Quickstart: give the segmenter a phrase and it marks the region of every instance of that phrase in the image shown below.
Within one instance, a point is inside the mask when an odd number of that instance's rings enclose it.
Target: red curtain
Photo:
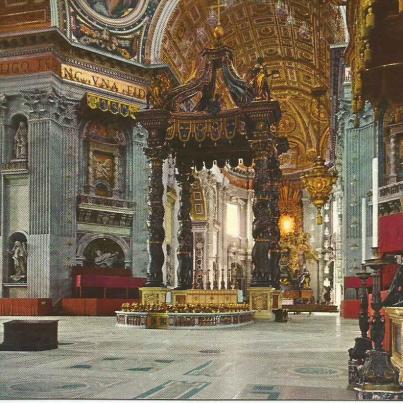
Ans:
[[[395,214],[395,215],[380,217],[379,222],[379,249],[381,253],[401,253],[403,250],[403,213]]]

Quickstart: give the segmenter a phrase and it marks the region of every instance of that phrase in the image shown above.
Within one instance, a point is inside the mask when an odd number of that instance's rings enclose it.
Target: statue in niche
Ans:
[[[13,262],[14,274],[9,277],[14,281],[19,281],[26,278],[27,270],[27,252],[26,243],[19,241],[15,241],[13,247],[9,252],[12,258]]]
[[[18,159],[27,159],[28,151],[28,129],[26,124],[24,121],[20,121],[14,137],[14,146],[15,158]]]
[[[96,250],[95,254],[96,254],[94,261],[96,266],[104,268],[112,268],[118,254],[117,252],[113,253],[109,252],[104,252],[104,253],[99,250]]]
[[[306,267],[305,265],[298,276],[298,285],[299,289],[308,289],[312,288],[310,286],[311,277],[310,273]]]

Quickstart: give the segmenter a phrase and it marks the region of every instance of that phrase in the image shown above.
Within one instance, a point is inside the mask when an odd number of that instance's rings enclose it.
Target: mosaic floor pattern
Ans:
[[[333,314],[321,315],[292,315],[287,323],[258,323],[238,329],[213,329],[173,331],[115,328],[114,318],[93,318],[59,317],[59,349],[41,352],[14,352],[0,351],[0,399],[192,399],[315,400],[354,400],[354,393],[346,390],[348,350],[359,333],[356,321],[344,320]],[[12,319],[1,317],[0,322],[0,342],[3,338],[2,322]]]

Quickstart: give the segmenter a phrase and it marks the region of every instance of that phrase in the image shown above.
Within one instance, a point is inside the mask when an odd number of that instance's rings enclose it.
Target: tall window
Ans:
[[[240,235],[240,223],[239,206],[235,204],[228,203],[227,205],[226,222],[226,231],[227,235],[234,237],[239,237]]]

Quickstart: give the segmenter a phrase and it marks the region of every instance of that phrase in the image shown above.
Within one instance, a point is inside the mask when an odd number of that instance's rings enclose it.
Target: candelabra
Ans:
[[[390,358],[390,354],[383,350],[383,341],[385,333],[385,327],[384,320],[380,312],[383,306],[381,298],[381,270],[384,265],[394,263],[394,259],[382,259],[377,253],[377,248],[374,248],[376,257],[366,261],[366,266],[370,267],[373,271],[372,277],[373,281],[372,302],[371,306],[375,312],[370,322],[371,328],[371,337],[373,344],[373,348],[367,352],[363,366],[358,369],[358,386],[353,389],[357,391],[357,397],[360,399],[393,399],[401,397],[399,381],[399,372],[392,364]]]
[[[207,275],[206,290],[211,290],[210,272],[210,269],[207,270]]]
[[[369,325],[368,308],[368,299],[367,286],[370,275],[366,270],[366,266],[362,265],[362,270],[356,274],[360,281],[360,306],[359,325],[361,333],[361,337],[356,338],[354,347],[349,349],[349,356],[350,356],[348,368],[349,368],[348,378],[349,382],[349,388],[355,387],[358,383],[358,370],[363,366],[367,351],[372,349],[372,343],[368,336]]]
[[[224,268],[223,267],[221,270],[221,289],[225,289],[226,288],[225,285]]]

